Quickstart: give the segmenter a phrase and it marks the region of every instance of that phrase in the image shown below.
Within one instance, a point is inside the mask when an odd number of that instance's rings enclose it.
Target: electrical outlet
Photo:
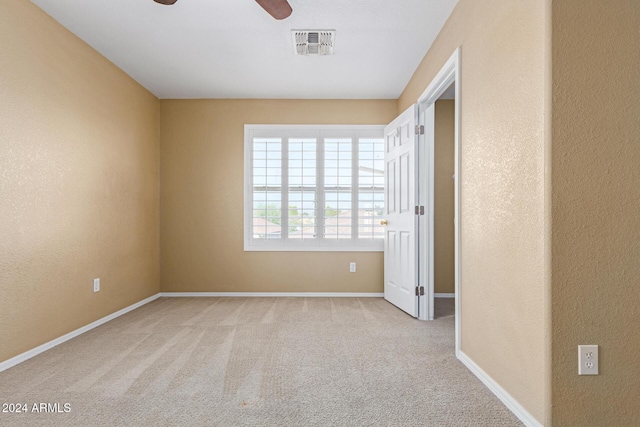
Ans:
[[[100,290],[100,278],[97,278],[93,279],[93,292],[99,292]]]
[[[351,273],[355,273],[356,271],[356,262],[350,262],[349,270]]]
[[[598,345],[579,345],[579,375],[599,375],[598,350]]]

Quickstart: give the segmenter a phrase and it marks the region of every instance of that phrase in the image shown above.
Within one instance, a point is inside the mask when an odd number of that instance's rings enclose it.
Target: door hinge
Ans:
[[[424,286],[419,286],[415,288],[416,290],[416,296],[423,296],[424,294]]]
[[[424,215],[425,210],[424,207],[425,206],[415,206],[415,215]]]
[[[418,135],[423,135],[425,130],[424,127],[424,125],[416,125],[415,128],[415,134]]]

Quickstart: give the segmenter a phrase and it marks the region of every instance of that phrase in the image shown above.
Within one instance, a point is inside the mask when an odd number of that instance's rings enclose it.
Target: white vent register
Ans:
[[[332,55],[333,53],[335,36],[335,30],[292,30],[292,36],[294,51],[294,55]]]

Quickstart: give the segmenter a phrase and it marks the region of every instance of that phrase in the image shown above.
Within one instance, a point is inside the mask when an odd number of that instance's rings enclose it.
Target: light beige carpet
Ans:
[[[453,300],[438,300],[438,319],[431,322],[416,321],[380,298],[161,298],[0,374],[0,403],[27,404],[28,413],[0,413],[0,425],[119,426],[521,426],[513,414],[454,357]],[[33,404],[48,403],[55,413],[33,413]]]

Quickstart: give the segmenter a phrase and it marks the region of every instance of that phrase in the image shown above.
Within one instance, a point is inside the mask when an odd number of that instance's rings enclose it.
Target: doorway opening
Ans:
[[[434,318],[454,317],[455,312],[455,271],[454,194],[455,164],[454,160],[455,106],[455,86],[453,83],[435,103],[434,138],[434,232]]]
[[[416,104],[412,105],[385,127],[385,218],[381,223],[385,228],[384,267],[384,298],[410,315],[422,320],[433,320],[435,316],[435,296],[454,298],[456,356],[460,348],[461,297],[460,288],[460,109],[460,49],[458,48],[429,85]],[[438,156],[446,159],[438,164],[438,186],[443,188],[436,204],[436,107],[440,110],[438,132]],[[437,274],[434,255],[436,248],[436,208],[438,212],[438,250],[442,252],[439,256]],[[436,273],[438,277],[438,292],[436,292]],[[453,221],[453,239],[451,235],[451,221]],[[443,301],[441,305],[446,306],[447,302]],[[453,161],[453,175],[451,167]]]
[[[436,318],[436,304],[438,308],[438,314],[454,312],[455,321],[455,339],[456,355],[459,355],[461,340],[460,328],[461,320],[460,214],[461,150],[460,127],[461,96],[460,61],[460,47],[451,56],[420,97],[418,101],[418,114],[419,124],[424,126],[425,133],[421,146],[427,148],[420,153],[420,200],[425,201],[428,214],[420,217],[419,239],[426,246],[420,252],[418,263],[420,267],[419,276],[425,279],[427,291],[424,296],[420,296],[419,306],[427,309],[420,311],[420,320],[430,320]]]

